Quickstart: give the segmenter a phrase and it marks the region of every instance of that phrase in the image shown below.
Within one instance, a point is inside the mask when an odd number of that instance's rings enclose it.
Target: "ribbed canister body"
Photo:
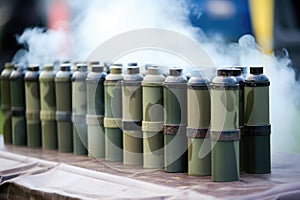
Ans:
[[[41,106],[40,117],[41,121],[42,139],[42,148],[47,149],[57,149],[57,136],[56,113],[56,103],[55,88],[55,84],[54,80],[55,76],[54,66],[51,64],[47,65],[45,65],[43,70],[40,74],[39,80],[40,86],[40,100]]]
[[[212,149],[211,157],[212,161],[212,181],[235,181],[239,180],[240,173],[239,162],[239,147],[240,133],[238,120],[239,96],[238,90],[239,90],[238,84],[237,80],[233,77],[230,69],[219,69],[217,77],[213,79],[211,86],[211,127],[210,134]]]
[[[104,82],[106,75],[104,71],[104,67],[99,65],[93,64],[91,67],[91,71],[88,75],[86,80],[87,88],[87,114],[86,118],[88,135],[88,153],[89,157],[101,158],[105,157],[105,134],[103,125],[104,111]]]
[[[87,65],[85,64],[77,64],[76,66],[76,70],[78,70],[73,73],[72,80],[72,107],[73,137],[73,150],[74,154],[81,155],[87,155],[87,146],[88,148],[87,139],[87,135],[86,114],[87,110],[86,85],[87,69]]]
[[[188,148],[188,175],[211,175],[211,143],[209,138],[210,116],[210,105],[209,80],[204,78],[200,76],[192,76],[189,80],[187,87],[187,111],[188,115],[187,126]]]
[[[124,79],[122,82],[122,116],[123,138],[123,163],[127,165],[143,165],[143,149],[142,116],[142,90],[141,81],[143,80],[143,76],[139,72],[139,67],[127,67],[127,73],[124,77]]]
[[[143,119],[142,123],[143,137],[143,164],[144,168],[162,168],[164,165],[164,141],[163,128],[164,120],[163,97],[163,83],[165,78],[160,72],[159,68],[150,67],[148,70],[149,73],[144,77],[142,84],[143,92],[142,96],[143,102]]]
[[[14,65],[11,63],[6,63],[3,71],[2,71],[0,79],[1,79],[1,101],[2,121],[2,130],[4,140],[4,144],[11,144],[12,142],[12,134],[11,109],[11,103],[10,84],[10,76],[14,69]]]
[[[62,64],[60,67],[60,71],[56,73],[55,80],[55,84],[56,106],[56,115],[57,127],[58,149],[61,152],[73,152],[73,134],[72,115],[72,79],[71,64]]]
[[[11,105],[12,117],[11,115],[12,125],[12,143],[15,145],[27,145],[26,125],[25,114],[25,92],[24,79],[25,71],[23,66],[16,66],[10,77],[10,87]]]
[[[245,171],[248,173],[256,173],[260,174],[265,173],[271,173],[270,144],[270,139],[271,127],[269,117],[269,87],[270,83],[268,78],[263,74],[263,67],[250,67],[250,74],[245,80],[245,89],[244,87],[245,97],[244,111],[245,113],[244,117],[245,129],[246,151]]]
[[[25,93],[26,107],[26,111],[27,135],[27,145],[30,147],[40,147],[42,143],[41,142],[41,131],[40,110],[40,99],[39,78],[39,66],[37,65],[31,65],[25,75]]]
[[[105,107],[104,123],[105,131],[105,156],[107,161],[122,162],[123,160],[123,141],[122,120],[122,88],[121,81],[123,80],[122,67],[112,65],[110,68],[110,74],[107,75],[104,84],[104,91],[105,99],[104,103]]]
[[[188,162],[187,145],[188,145],[186,133],[187,119],[187,94],[186,87],[187,80],[182,74],[182,69],[176,68],[170,68],[170,75],[165,79],[164,84],[164,106],[165,110],[164,137],[164,147],[165,169],[166,172],[186,172],[188,167]]]

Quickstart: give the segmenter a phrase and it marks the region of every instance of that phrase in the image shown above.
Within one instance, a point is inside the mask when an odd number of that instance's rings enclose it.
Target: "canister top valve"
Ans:
[[[173,67],[175,68],[170,68],[170,75],[173,76],[181,76],[182,74],[182,68],[176,67],[177,68]]]
[[[263,74],[263,67],[261,66],[259,67],[250,67],[250,74],[256,75]]]

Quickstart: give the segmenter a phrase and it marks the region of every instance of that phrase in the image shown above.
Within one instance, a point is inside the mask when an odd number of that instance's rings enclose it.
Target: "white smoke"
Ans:
[[[287,57],[278,60],[272,55],[267,55],[262,52],[251,36],[247,35],[242,37],[238,42],[229,44],[225,42],[220,38],[209,38],[202,33],[201,29],[193,27],[188,20],[189,8],[187,1],[171,0],[146,0],[142,1],[138,0],[134,0],[120,1],[121,0],[99,1],[93,0],[87,1],[69,1],[68,3],[72,12],[70,27],[70,34],[62,30],[58,31],[49,30],[45,31],[36,28],[26,30],[22,35],[18,37],[18,42],[27,45],[28,52],[20,51],[15,58],[15,62],[25,62],[25,61],[37,63],[52,62],[56,60],[72,59],[74,61],[85,60],[90,53],[99,45],[108,39],[123,32],[142,28],[159,28],[172,30],[181,33],[194,40],[198,41],[207,52],[216,65],[265,65],[265,74],[271,79],[271,88],[270,92],[271,106],[272,144],[272,149],[276,151],[295,151],[300,152],[298,145],[300,138],[297,134],[297,120],[300,119],[299,107],[300,95],[299,84],[295,78],[295,72],[288,66],[289,62]],[[173,55],[160,54],[148,53],[139,53],[126,56],[121,61],[137,62],[162,64],[170,66],[175,65],[188,65],[185,61]],[[202,16],[199,12],[197,16]]]

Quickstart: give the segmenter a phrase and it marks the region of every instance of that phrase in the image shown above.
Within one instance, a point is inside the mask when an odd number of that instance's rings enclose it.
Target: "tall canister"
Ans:
[[[100,66],[99,64],[92,64],[91,68],[91,72],[88,73],[86,81],[87,87],[87,114],[86,118],[88,135],[88,153],[89,157],[101,158],[105,157],[105,134],[103,125],[104,111],[104,81],[106,76],[106,72],[104,72],[104,66]]]
[[[105,154],[106,160],[119,162],[123,161],[123,141],[122,120],[122,88],[121,81],[123,80],[122,67],[114,64],[110,68],[110,74],[107,75],[104,84],[104,91],[105,99],[104,103],[105,107],[104,123],[105,131]]]
[[[5,65],[4,69],[1,74],[1,100],[2,120],[2,131],[4,139],[4,144],[11,144],[12,142],[12,133],[11,114],[11,104],[10,85],[10,76],[14,69],[14,64],[10,63],[5,63]]]
[[[39,79],[39,65],[30,65],[27,72],[26,72],[24,80],[25,80],[25,94],[26,106],[27,138],[27,145],[30,147],[40,147],[41,145],[41,131],[40,110],[40,100]]]
[[[11,74],[10,79],[10,90],[11,100],[12,122],[12,143],[15,145],[27,145],[26,127],[25,112],[25,89],[24,82],[25,70],[25,66],[21,65],[16,65],[14,70]]]
[[[87,131],[86,118],[87,106],[86,83],[87,71],[88,65],[84,63],[78,63],[76,66],[76,70],[73,74],[72,79],[72,106],[73,136],[73,150],[74,154],[81,155],[87,155],[87,146],[88,148],[87,139]]]
[[[164,84],[164,106],[165,110],[164,139],[164,149],[165,167],[165,171],[170,172],[186,172],[188,168],[188,156],[187,151],[188,145],[186,133],[187,119],[187,79],[182,74],[182,68],[170,68],[170,75],[165,79]]]
[[[270,141],[271,127],[269,117],[269,90],[270,82],[267,76],[263,74],[263,67],[250,67],[250,74],[245,80],[245,89],[244,87],[245,96],[244,101],[245,99],[245,113],[244,117],[245,127],[246,157],[245,168],[246,173],[263,174],[271,172],[270,145]]]
[[[240,134],[238,118],[239,98],[239,86],[236,78],[232,76],[232,70],[229,68],[217,70],[217,76],[213,80],[211,86],[211,127],[210,134],[212,149],[211,157],[212,161],[212,181],[235,181],[239,180],[240,173],[239,162],[239,146]]]
[[[210,118],[210,94],[209,89],[210,81],[202,76],[199,71],[191,74],[191,76],[187,84],[187,110],[188,115],[187,126],[188,148],[188,175],[211,175],[211,148],[209,136]]]
[[[71,63],[64,63],[60,65],[60,70],[56,73],[55,80],[55,84],[56,106],[56,115],[57,127],[58,149],[61,152],[73,152],[73,134],[72,115],[72,81]]]
[[[42,136],[42,148],[47,149],[57,149],[57,136],[56,113],[56,105],[55,84],[54,79],[56,74],[54,69],[54,65],[52,64],[45,64],[43,70],[40,74],[39,80],[40,84],[40,97],[41,109],[40,113]]]
[[[122,116],[123,138],[123,163],[127,165],[143,165],[143,144],[142,121],[142,88],[141,83],[144,77],[140,74],[139,67],[135,66],[127,66],[127,73],[124,77],[122,84]]]
[[[143,137],[143,164],[144,168],[162,168],[164,165],[164,138],[163,131],[164,119],[163,96],[163,83],[165,78],[158,67],[148,67],[148,74],[144,78],[142,83],[143,91],[142,98],[143,96],[143,119],[142,123]]]

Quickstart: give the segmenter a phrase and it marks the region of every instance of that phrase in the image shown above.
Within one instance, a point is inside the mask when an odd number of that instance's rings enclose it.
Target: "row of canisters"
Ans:
[[[90,68],[86,63],[78,63],[73,71],[70,63],[62,63],[58,71],[54,70],[54,65],[44,65],[41,73],[38,65],[31,65],[26,69],[20,65],[6,64],[1,76],[2,107],[4,141],[6,144],[25,145],[47,149],[57,149],[62,152],[72,152],[76,154],[99,158],[114,162],[122,162],[127,165],[141,165],[145,168],[162,168],[167,172],[186,172],[190,175],[211,175],[212,181],[235,181],[240,179],[240,170],[250,173],[270,173],[270,134],[269,109],[269,80],[263,73],[263,67],[250,67],[250,74],[247,74],[248,67],[218,68],[216,77],[211,81],[195,71],[188,80],[182,73],[182,68],[170,68],[168,77],[162,74],[159,66],[149,66],[146,73],[142,75],[136,63],[129,63],[124,74],[122,64],[112,64],[108,70],[98,63],[91,64]]]

